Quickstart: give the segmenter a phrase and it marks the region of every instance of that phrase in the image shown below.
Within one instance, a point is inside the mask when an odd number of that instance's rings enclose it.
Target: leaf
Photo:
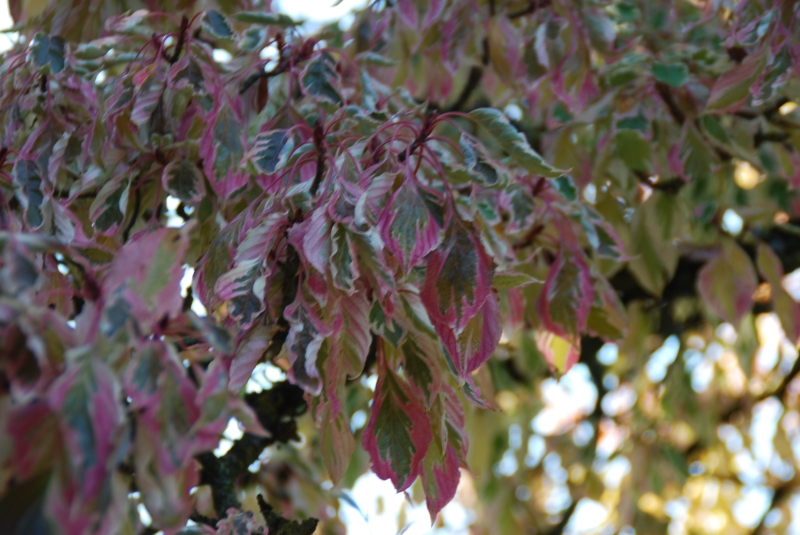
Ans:
[[[154,325],[165,317],[176,317],[181,313],[183,300],[180,293],[180,281],[183,275],[182,263],[184,254],[188,246],[187,229],[164,228],[142,236],[126,245],[116,253],[114,263],[103,281],[103,290],[105,295],[118,297],[120,306],[130,308],[130,316],[136,319],[142,331],[150,331]],[[110,313],[113,308],[106,308]]]
[[[300,21],[295,21],[290,17],[281,13],[268,13],[260,12],[246,11],[237,13],[233,17],[238,21],[253,24],[258,24],[264,26],[280,26],[284,27],[300,25]]]
[[[533,283],[541,283],[542,281],[528,274],[517,272],[510,271],[506,272],[499,272],[494,275],[493,282],[494,289],[503,290],[507,290],[512,288],[523,287]]]
[[[615,143],[616,155],[633,171],[650,172],[651,152],[650,144],[640,136],[637,132],[630,130],[622,130],[617,133],[615,137]]]
[[[711,173],[711,165],[716,162],[713,154],[693,124],[688,122],[684,125],[683,136],[679,153],[683,166],[683,172],[688,179],[695,181],[707,179]]]
[[[358,266],[355,260],[356,252],[350,233],[345,226],[337,223],[333,225],[331,235],[331,254],[329,262],[333,285],[349,295],[355,294],[355,282],[359,277],[359,271]]]
[[[448,229],[441,246],[430,253],[421,293],[423,303],[433,323],[437,323],[452,327],[463,328],[478,312],[491,292],[491,284],[493,273],[492,261],[486,252],[483,245],[471,230],[461,220],[455,220]]]
[[[550,267],[547,278],[541,292],[538,305],[539,313],[542,323],[546,330],[571,340],[578,340],[585,328],[594,298],[594,292],[589,267],[584,257],[570,252],[562,246],[555,261]]]
[[[164,188],[172,195],[186,203],[191,203],[199,200],[202,192],[202,179],[196,166],[191,162],[185,159],[170,162],[164,169],[162,176],[162,183]]]
[[[420,467],[432,438],[430,422],[425,408],[405,382],[388,368],[379,374],[372,404],[370,418],[363,434],[363,447],[369,454],[375,474],[381,479],[390,479],[398,492],[406,490],[420,473]]]
[[[429,208],[430,204],[442,202],[439,197],[438,193],[428,193],[420,186],[416,186],[412,181],[405,181],[392,196],[381,216],[379,226],[383,240],[389,250],[401,264],[406,273],[437,247],[441,240],[439,231],[442,225]],[[422,197],[427,193],[429,202]]]
[[[302,77],[302,82],[308,93],[313,96],[322,98],[337,104],[341,103],[341,97],[330,81],[335,78],[336,74],[331,65],[335,62],[326,52],[319,56],[307,66]]]
[[[498,166],[489,156],[488,152],[478,140],[472,136],[466,133],[462,133],[459,144],[463,154],[467,172],[472,179],[479,184],[486,187],[490,187],[504,185],[502,179],[505,173]]]
[[[679,87],[685,84],[688,77],[688,67],[683,63],[657,63],[652,64],[652,72],[655,79],[666,84],[671,87]]]
[[[371,51],[366,51],[360,53],[355,56],[355,59],[359,64],[364,65],[382,67],[391,67],[396,65],[397,61]]]
[[[481,108],[473,111],[469,114],[493,136],[518,164],[531,173],[549,178],[556,178],[562,175],[567,171],[556,169],[550,165],[530,147],[524,135],[514,128],[500,111],[490,108]]]
[[[352,459],[355,448],[355,440],[351,431],[348,416],[343,410],[339,410],[335,415],[331,414],[330,408],[327,403],[321,414],[320,438],[322,459],[334,485],[338,483],[344,475]]]
[[[121,429],[124,417],[120,401],[120,385],[109,369],[99,362],[88,362],[83,366],[75,367],[60,377],[49,392],[49,402],[52,410],[59,413],[64,447],[66,448],[72,475],[81,484],[81,496],[87,500],[95,499],[104,491],[110,468],[110,459],[119,447],[115,435]]]
[[[572,177],[565,175],[550,181],[553,188],[560,193],[562,197],[571,202],[577,200],[578,192]]]
[[[464,427],[464,417],[463,408],[453,389],[446,385],[437,400],[439,406],[434,414],[436,420],[441,420],[440,431],[434,438],[423,462],[422,479],[428,509],[433,523],[441,508],[451,501],[455,495],[460,479],[460,466],[466,466],[465,459],[468,445],[467,436]],[[439,417],[439,411],[444,413]]]
[[[782,265],[776,253],[765,243],[759,243],[757,248],[756,261],[759,272],[769,285],[774,310],[788,339],[795,344],[800,336],[800,307],[785,290],[782,284],[784,274]]]
[[[536,335],[536,341],[538,349],[544,356],[552,370],[562,375],[566,373],[579,361],[580,349],[579,345],[580,339],[577,339],[573,342],[563,337],[548,331],[539,331]]]
[[[269,174],[281,171],[287,163],[288,158],[294,147],[294,142],[287,130],[277,130],[260,134],[256,138],[253,151],[253,161],[258,169],[264,173]]]
[[[207,10],[203,19],[204,26],[211,35],[217,38],[222,39],[230,38],[234,34],[226,18],[219,12],[212,10]]]
[[[439,342],[423,332],[415,331],[409,331],[409,335],[405,337],[400,349],[403,360],[403,369],[411,387],[415,389],[424,401],[426,408],[430,407],[441,386],[441,377],[436,365],[437,357],[441,357],[441,350],[437,347]]]
[[[302,300],[301,296],[298,292],[297,300],[284,311],[284,315],[290,326],[286,341],[287,356],[290,364],[289,376],[293,382],[314,395],[318,395],[321,391],[322,386],[317,366],[317,362],[324,341],[331,333],[330,328],[324,324],[316,312]]]
[[[717,78],[712,88],[706,107],[707,111],[714,111],[722,113],[733,111],[745,103],[751,95],[750,87],[756,82],[763,71],[767,60],[767,54],[762,51],[748,55],[742,63],[737,65]]]
[[[351,378],[356,378],[362,373],[369,351],[372,340],[369,315],[370,311],[370,304],[365,291],[358,291],[352,295],[340,297],[338,301],[338,314],[332,328],[337,338],[336,346],[342,361],[342,366],[346,374]]]
[[[728,239],[723,244],[717,255],[705,264],[699,273],[697,282],[698,290],[704,302],[708,304],[712,310],[726,321],[735,326],[739,325],[742,319],[752,308],[752,296],[757,286],[757,278],[752,262],[746,252],[732,240]]]
[[[35,63],[39,68],[49,67],[43,72],[57,74],[64,70],[66,64],[65,57],[65,41],[62,37],[56,36],[49,37],[43,34],[39,33],[35,37],[31,46],[32,55]]]
[[[42,191],[42,180],[38,165],[34,161],[26,159],[20,159],[15,162],[14,169],[14,181],[18,188],[19,196],[25,211],[25,221],[30,228],[39,228],[44,222],[42,207],[44,200],[44,195]]]
[[[244,388],[250,378],[255,367],[269,347],[274,333],[274,328],[262,325],[258,325],[246,333],[238,343],[232,360],[230,366],[229,376],[230,376],[228,387],[232,393],[238,393]]]
[[[497,346],[502,335],[502,322],[497,296],[492,292],[487,297],[478,313],[473,316],[463,327],[453,328],[434,321],[434,326],[448,352],[458,374],[462,379],[467,377],[489,359]]]

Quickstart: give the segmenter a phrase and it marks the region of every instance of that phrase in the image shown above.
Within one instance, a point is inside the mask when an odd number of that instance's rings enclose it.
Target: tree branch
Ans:
[[[240,504],[236,494],[236,482],[252,463],[256,461],[265,448],[277,442],[287,442],[298,439],[296,418],[308,410],[302,389],[287,382],[275,383],[271,389],[256,393],[246,394],[245,400],[255,412],[261,424],[269,433],[269,437],[262,437],[247,433],[237,440],[225,455],[218,458],[211,452],[202,453],[196,457],[202,466],[200,484],[210,484],[215,510],[219,518],[223,518],[230,507],[238,508]]]
[[[184,15],[181,20],[178,39],[173,55],[169,58],[169,62],[172,64],[176,63],[179,58],[185,44],[186,40],[186,35],[188,27],[189,21],[188,17]]]
[[[664,82],[657,81],[655,85],[658,93],[670,112],[670,114],[679,125],[683,125],[685,121],[685,115],[675,101],[672,95],[671,89]]]
[[[529,0],[528,6],[517,11],[512,12],[507,15],[509,19],[515,19],[535,12],[540,8],[548,7],[551,3],[551,0],[543,0],[539,1],[533,0]]]

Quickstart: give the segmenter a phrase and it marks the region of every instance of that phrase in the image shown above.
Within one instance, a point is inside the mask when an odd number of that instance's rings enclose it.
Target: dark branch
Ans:
[[[656,82],[656,88],[661,98],[669,110],[670,114],[677,123],[681,126],[685,121],[685,116],[684,114],[675,101],[669,86],[662,82]]]
[[[179,58],[181,54],[186,41],[186,35],[188,27],[189,21],[188,17],[184,15],[181,20],[178,39],[173,55],[169,58],[169,62],[172,64],[176,63]]]
[[[310,193],[312,197],[316,194],[324,174],[325,168],[325,155],[324,132],[318,119],[315,123],[313,135],[315,148],[317,152],[316,169],[315,176],[310,189]]]
[[[397,155],[397,160],[402,163],[415,152],[418,147],[425,143],[425,142],[432,132],[435,125],[435,121],[437,113],[434,111],[428,114],[416,139]]]
[[[509,19],[515,19],[533,13],[539,9],[549,6],[551,4],[551,0],[543,0],[539,1],[533,0],[529,0],[528,7],[512,12],[507,15]]]
[[[307,408],[302,389],[287,382],[276,383],[270,390],[245,395],[245,400],[256,414],[261,424],[269,434],[268,438],[246,433],[237,441],[226,454],[218,459],[211,451],[196,456],[202,467],[200,480],[202,484],[210,484],[215,511],[221,519],[230,507],[238,508],[240,503],[237,497],[236,484],[239,477],[246,472],[248,467],[257,460],[265,448],[277,442],[287,442],[299,439],[295,418],[304,413]]]
[[[275,513],[273,508],[270,504],[266,502],[262,495],[258,493],[257,498],[258,505],[267,525],[269,534],[274,535],[312,535],[316,529],[318,523],[318,519],[312,518],[306,519],[301,522],[295,521],[290,521]]]

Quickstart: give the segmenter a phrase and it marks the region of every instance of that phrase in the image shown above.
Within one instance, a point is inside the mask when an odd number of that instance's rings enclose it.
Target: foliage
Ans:
[[[781,281],[799,265],[800,147],[800,36],[797,6],[790,1],[412,1],[372,2],[345,31],[334,24],[308,36],[295,21],[256,0],[98,0],[43,3],[11,1],[21,38],[0,65],[0,266],[0,426],[0,509],[4,531],[54,533],[312,533],[319,518],[326,533],[343,530],[334,516],[338,493],[368,469],[419,498],[423,492],[432,519],[455,495],[462,475],[477,487],[476,532],[563,531],[582,497],[616,511],[606,522],[650,533],[667,529],[663,504],[710,480],[732,482],[724,498],[731,504],[748,480],[730,465],[721,437],[752,425],[753,411],[772,399],[786,415],[780,453],[797,466],[788,445],[797,432],[799,307]],[[527,459],[518,444],[542,438],[528,425],[549,387],[580,360],[598,394],[591,410],[575,413],[552,429],[545,448],[569,468],[568,481],[531,458],[523,470],[496,470],[501,458]],[[776,317],[789,342],[780,366],[765,367],[752,359],[758,345],[754,325]],[[758,483],[774,489],[771,507],[786,507],[798,477],[772,468]],[[250,390],[255,368],[266,361],[284,369],[290,382]],[[613,457],[636,465],[623,489],[599,478]],[[654,375],[651,353],[668,340],[687,350]],[[227,453],[213,453],[231,417],[245,429]],[[702,389],[691,378],[704,349],[717,376]],[[612,407],[626,391],[640,400],[621,411]],[[153,522],[143,527],[136,508],[143,503]],[[283,518],[258,493],[282,502]],[[616,363],[598,358],[600,349],[619,353]],[[350,420],[358,412],[369,414],[362,430]],[[567,499],[542,499],[566,487]],[[307,406],[315,428],[302,424]],[[733,525],[730,506],[719,513]]]

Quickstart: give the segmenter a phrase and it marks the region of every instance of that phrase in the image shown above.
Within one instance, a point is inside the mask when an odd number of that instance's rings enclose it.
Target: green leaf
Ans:
[[[36,65],[40,68],[44,68],[49,66],[49,70],[54,74],[60,73],[65,67],[65,40],[61,37],[57,36],[49,37],[41,33],[36,35],[31,47],[33,58]]]
[[[751,94],[750,88],[758,79],[763,72],[767,59],[767,53],[750,54],[743,62],[716,79],[707,103],[707,110],[711,111],[724,112],[735,108],[748,99]]]
[[[493,282],[494,287],[499,290],[505,290],[518,287],[523,287],[533,283],[541,283],[542,281],[528,274],[517,272],[510,271],[506,272],[499,272],[494,275]]]
[[[571,176],[565,175],[551,181],[551,184],[555,190],[559,192],[567,201],[575,201],[578,195],[577,188]]]
[[[206,11],[204,19],[204,26],[213,36],[221,39],[225,39],[229,38],[233,35],[233,31],[230,26],[226,18],[220,13],[213,10]]]
[[[192,202],[198,199],[202,186],[202,181],[197,168],[193,163],[184,159],[176,162],[172,162],[164,168],[163,177],[164,188],[172,195],[184,202]]]
[[[397,61],[379,54],[369,51],[368,51],[357,54],[355,58],[358,63],[362,65],[367,65],[381,67],[391,67],[396,65]]]
[[[633,171],[649,172],[650,168],[651,152],[650,144],[634,131],[628,130],[617,132],[615,139],[615,147],[617,156]]]
[[[301,24],[301,21],[295,21],[290,17],[281,13],[274,13],[252,12],[247,11],[235,14],[234,17],[237,21],[253,24],[257,24],[265,26],[283,26],[281,27],[295,26]]]
[[[317,97],[321,97],[337,104],[341,102],[341,97],[331,83],[330,79],[336,76],[334,71],[331,66],[334,60],[327,54],[323,54],[308,66],[302,78],[302,82],[309,94]]]
[[[288,130],[277,130],[258,135],[255,141],[255,156],[253,161],[258,169],[264,173],[271,174],[280,171],[285,165],[294,146],[293,140],[288,134]]]
[[[530,147],[524,135],[513,127],[505,116],[500,111],[489,108],[481,108],[470,112],[470,115],[493,136],[518,164],[531,173],[549,178],[556,178],[562,175],[567,171],[554,168]]]
[[[652,73],[657,80],[666,84],[672,87],[679,87],[685,84],[688,77],[688,69],[686,65],[682,63],[654,63],[652,67]]]
[[[31,160],[24,159],[16,161],[14,169],[14,180],[19,189],[25,210],[25,220],[29,227],[34,228],[40,227],[44,223],[42,208],[44,197],[42,190],[42,180],[37,163]]]

